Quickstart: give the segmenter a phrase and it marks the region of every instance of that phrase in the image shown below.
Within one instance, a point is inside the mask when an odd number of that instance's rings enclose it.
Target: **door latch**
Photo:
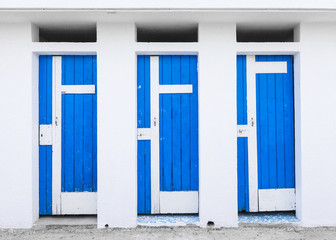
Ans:
[[[52,125],[46,125],[44,124],[39,126],[41,128],[39,129],[40,135],[40,145],[52,145],[52,136],[53,138],[52,129]]]
[[[254,118],[252,116],[251,121],[251,127],[254,127],[255,122],[254,124]]]
[[[154,117],[153,122],[154,128],[156,125],[157,121],[156,117]]]

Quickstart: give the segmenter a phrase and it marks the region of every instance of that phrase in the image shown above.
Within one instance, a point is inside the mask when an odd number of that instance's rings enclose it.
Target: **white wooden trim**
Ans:
[[[193,91],[193,86],[191,84],[188,84],[184,85],[159,85],[159,93],[162,94],[177,94],[188,93],[192,93]]]
[[[172,191],[174,192],[161,191],[160,194],[160,212],[161,214],[172,213],[187,214],[194,213],[198,213],[199,209],[199,206],[198,191]]]
[[[248,134],[248,171],[249,177],[248,175],[249,183],[249,208],[250,212],[258,212],[258,179],[257,156],[256,119],[256,74],[254,68],[255,60],[255,56],[246,56],[246,63],[247,85],[247,113],[249,129]]]
[[[52,145],[53,139],[52,129],[52,125],[50,124],[47,125],[43,124],[41,124],[39,130],[39,139],[40,145]]]
[[[64,94],[95,94],[95,85],[62,85],[61,88],[61,93]]]
[[[52,212],[55,216],[61,214],[61,133],[62,125],[61,127],[62,122],[61,115],[62,110],[61,107],[61,92],[62,70],[62,57],[58,56],[53,56],[52,77],[52,81],[53,91],[52,104],[53,134],[54,132],[53,139],[52,166]]]
[[[295,189],[293,188],[286,188],[282,189],[260,189],[259,192],[259,211],[288,211],[295,210],[296,206],[296,198]]]
[[[287,73],[287,62],[256,62],[256,60],[253,67],[255,73],[275,73],[273,74],[280,73]]]
[[[97,193],[95,192],[65,192],[61,193],[61,204],[62,208],[61,210],[61,214],[76,214],[74,215],[83,214],[97,214]]]
[[[237,125],[237,137],[248,137],[248,133],[249,127],[248,125]]]
[[[301,51],[301,47],[299,42],[280,42],[282,43],[268,42],[267,44],[263,43],[252,43],[250,42],[246,43],[240,42],[236,44],[237,54],[238,55],[293,55],[298,53]]]
[[[138,128],[137,130],[137,134],[138,140],[150,140],[151,138],[151,128]]]
[[[151,97],[150,101],[151,107],[151,213],[156,214],[160,213],[160,179],[159,158],[160,154],[159,143],[159,86],[159,56],[150,56],[150,83],[151,89],[150,87]]]
[[[255,55],[247,55],[246,58],[247,89],[247,100],[248,134],[247,132],[248,140],[248,157],[249,199],[249,207],[250,212],[255,212],[259,211],[259,203],[258,180],[258,172],[257,149],[257,127],[256,104],[256,74],[261,73],[287,73],[287,62],[255,62]]]

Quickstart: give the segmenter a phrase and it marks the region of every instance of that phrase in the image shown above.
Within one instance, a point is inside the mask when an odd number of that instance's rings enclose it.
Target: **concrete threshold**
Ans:
[[[98,227],[97,226],[97,216],[95,215],[87,215],[83,216],[40,216],[39,220],[34,224],[34,228],[46,228],[72,226],[95,227],[94,228]]]

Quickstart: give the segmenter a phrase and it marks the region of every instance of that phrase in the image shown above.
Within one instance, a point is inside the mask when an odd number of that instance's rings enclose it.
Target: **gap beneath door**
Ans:
[[[181,226],[194,225],[198,226],[199,224],[199,216],[197,215],[139,215],[137,219],[137,225],[140,226],[163,227],[161,226]]]
[[[297,218],[296,218],[294,210],[292,213],[292,211],[290,212],[270,212],[250,213],[239,213],[238,218],[239,223],[247,223],[268,224],[268,223],[275,224],[285,224],[289,223],[290,224],[294,223],[298,223],[301,221]]]

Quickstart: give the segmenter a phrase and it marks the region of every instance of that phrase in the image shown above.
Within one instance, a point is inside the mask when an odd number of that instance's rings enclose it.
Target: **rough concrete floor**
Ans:
[[[325,240],[336,239],[336,228],[308,228],[281,226],[258,226],[242,226],[238,228],[212,229],[204,229],[197,227],[176,227],[172,228],[164,227],[140,227],[133,229],[98,229],[94,226],[48,226],[36,228],[29,230],[0,230],[0,239],[21,239],[19,240],[58,239],[85,240],[90,239],[157,239],[161,240],[174,239],[232,239],[230,240],[255,239],[275,240],[282,239],[290,240],[314,239]]]

